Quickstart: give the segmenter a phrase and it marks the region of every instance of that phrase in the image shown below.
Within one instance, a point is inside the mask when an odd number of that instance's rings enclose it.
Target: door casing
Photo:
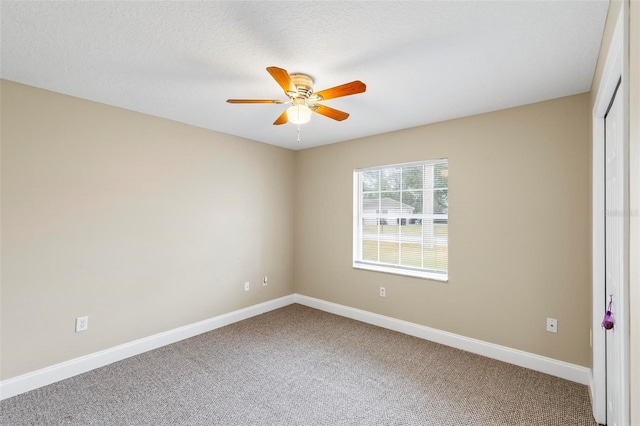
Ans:
[[[594,419],[603,425],[606,421],[606,378],[605,333],[600,324],[604,314],[605,302],[605,237],[604,228],[605,218],[604,193],[604,156],[605,136],[604,118],[619,80],[622,79],[618,95],[622,96],[623,106],[625,144],[628,150],[628,76],[626,71],[628,63],[626,28],[624,17],[628,15],[624,3],[617,19],[608,54],[593,109],[592,124],[593,128],[592,161],[592,328],[592,343],[593,359],[592,378],[590,387]],[[621,367],[622,375],[620,384],[625,390],[622,394],[628,399],[628,384],[629,370],[628,349],[628,309],[624,309],[622,316],[616,317],[616,326],[627,332],[627,337],[621,349],[626,357]],[[618,302],[628,308],[628,281],[625,282]],[[627,242],[625,243],[626,251],[625,266],[628,266],[628,232],[626,232]],[[626,173],[628,178],[628,152],[626,152]],[[629,405],[628,401],[622,405],[628,410]],[[624,419],[629,413],[623,413]]]

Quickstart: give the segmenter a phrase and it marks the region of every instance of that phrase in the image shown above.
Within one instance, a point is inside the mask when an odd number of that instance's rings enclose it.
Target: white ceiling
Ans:
[[[288,148],[302,149],[590,91],[609,0],[569,1],[432,1],[320,2],[136,2],[132,1],[38,2],[1,1],[1,78]],[[287,99],[282,90],[264,68],[274,66],[313,76],[316,91],[356,80],[366,83],[367,93],[324,101],[326,105],[352,114],[341,123],[316,114],[308,124],[301,126],[301,143],[296,142],[296,125],[272,125],[287,105],[239,105],[225,103],[226,98]]]

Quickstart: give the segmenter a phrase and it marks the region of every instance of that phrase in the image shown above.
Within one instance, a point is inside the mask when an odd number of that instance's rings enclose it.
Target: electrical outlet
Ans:
[[[549,318],[547,318],[547,322],[546,329],[548,332],[557,333],[558,324],[557,323],[557,319]]]
[[[384,287],[380,287],[379,289],[379,293],[380,297],[386,297],[386,288]]]
[[[250,282],[245,282],[244,285],[244,289],[247,293],[250,289]]]
[[[268,277],[265,275],[263,279],[263,286],[267,286],[268,284]]]
[[[85,316],[81,317],[77,317],[75,323],[75,333],[80,332],[87,331],[88,329],[88,316]]]

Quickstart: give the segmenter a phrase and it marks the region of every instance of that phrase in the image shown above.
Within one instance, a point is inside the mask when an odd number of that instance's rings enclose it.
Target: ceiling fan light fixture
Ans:
[[[299,105],[294,105],[288,108],[286,112],[288,121],[297,124],[304,124],[309,122],[311,117],[312,112],[310,108],[303,104],[297,104]]]
[[[267,71],[283,90],[292,106],[282,112],[272,125],[282,125],[289,122],[298,125],[298,135],[300,131],[300,124],[308,123],[313,112],[337,121],[343,121],[349,117],[348,113],[320,104],[318,102],[331,99],[358,94],[366,91],[366,85],[362,82],[357,80],[317,92],[313,90],[314,79],[306,74],[296,73],[290,74],[284,69],[273,66],[267,67]],[[280,104],[285,102],[280,100],[260,99],[228,99],[227,103],[238,104]]]

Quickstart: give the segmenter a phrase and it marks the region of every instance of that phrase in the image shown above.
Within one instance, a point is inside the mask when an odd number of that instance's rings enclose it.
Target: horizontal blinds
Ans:
[[[358,172],[359,191],[358,234],[360,248],[358,261],[368,263],[446,273],[448,269],[448,160],[442,159],[433,161],[381,167]]]

